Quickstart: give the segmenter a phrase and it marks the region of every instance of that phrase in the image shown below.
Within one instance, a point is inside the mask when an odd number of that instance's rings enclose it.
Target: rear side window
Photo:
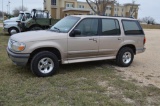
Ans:
[[[139,23],[140,22],[129,20],[122,20],[124,31],[126,36],[127,35],[144,35],[143,31]]]
[[[111,36],[116,35],[114,36],[119,35],[120,35],[120,29],[119,25],[118,20],[112,19],[102,19],[102,31],[101,35],[105,35],[106,36],[113,35]]]

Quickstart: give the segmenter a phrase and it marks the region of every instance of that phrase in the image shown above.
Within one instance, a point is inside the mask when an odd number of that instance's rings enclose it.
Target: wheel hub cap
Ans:
[[[130,63],[131,61],[132,56],[130,52],[125,52],[123,56],[123,62],[126,64]]]
[[[43,73],[44,74],[50,73],[53,69],[54,67],[54,61],[53,63],[52,59],[48,58],[44,58],[40,60],[38,64],[38,67],[39,71]]]

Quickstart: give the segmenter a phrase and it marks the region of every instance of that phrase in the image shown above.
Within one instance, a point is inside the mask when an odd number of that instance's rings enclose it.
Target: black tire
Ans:
[[[59,64],[57,56],[53,53],[48,51],[44,51],[37,53],[33,58],[31,61],[31,63],[30,67],[32,71],[36,76],[41,77],[46,77],[54,75],[59,68]],[[44,61],[46,57],[47,58],[51,60],[53,61],[53,69],[51,68],[51,72],[50,70],[48,73],[42,72],[43,68],[39,69],[41,67],[39,66],[45,67],[44,70],[46,69],[49,70],[50,68],[47,68],[51,66],[48,66],[46,64],[46,67],[43,63],[42,65],[41,62],[44,58]],[[51,64],[50,65],[52,64],[52,62],[50,61]],[[49,65],[49,62],[48,63]]]
[[[34,26],[30,28],[29,27],[30,31],[40,30],[42,30],[44,29],[39,26]]]
[[[11,31],[14,30],[16,30],[16,33],[19,33],[19,30],[16,28],[10,28],[8,31],[9,35],[11,35]]]
[[[131,66],[129,65],[133,62],[134,56],[134,54],[132,49],[128,47],[125,47],[123,48],[119,51],[117,55],[116,60],[117,65],[122,67],[126,67]],[[128,57],[127,55],[128,53]],[[124,57],[123,58],[123,56],[124,56]],[[127,62],[127,60],[128,60],[128,61]]]

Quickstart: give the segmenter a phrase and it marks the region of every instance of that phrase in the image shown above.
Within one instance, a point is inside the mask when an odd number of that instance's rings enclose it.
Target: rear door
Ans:
[[[123,42],[123,36],[122,38],[120,28],[119,24],[119,21],[115,19],[107,18],[103,18],[105,19],[101,19],[101,32],[100,37],[99,52],[99,56],[106,57],[115,56],[120,47],[122,42]]]

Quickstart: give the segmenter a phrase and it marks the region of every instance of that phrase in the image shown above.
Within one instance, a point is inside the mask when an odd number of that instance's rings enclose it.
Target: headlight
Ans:
[[[14,51],[19,52],[24,50],[26,46],[24,43],[16,42],[18,41],[9,40],[8,44],[8,48]]]
[[[7,26],[9,24],[5,24],[5,22],[3,26]]]

